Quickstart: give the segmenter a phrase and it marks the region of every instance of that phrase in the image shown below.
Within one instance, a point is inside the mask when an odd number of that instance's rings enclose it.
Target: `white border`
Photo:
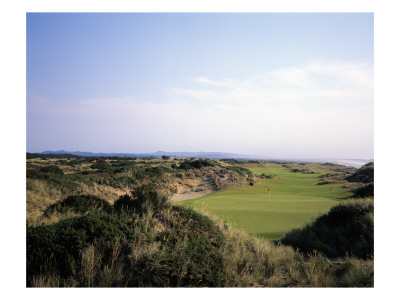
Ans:
[[[397,236],[399,204],[399,200],[394,190],[398,181],[398,174],[392,174],[397,168],[396,159],[399,152],[397,147],[398,131],[398,107],[397,103],[400,99],[398,90],[399,50],[398,28],[400,28],[399,20],[394,2],[384,1],[306,1],[269,1],[263,4],[258,1],[200,1],[196,2],[182,1],[97,1],[70,0],[66,1],[2,1],[1,6],[0,28],[2,41],[1,54],[1,77],[2,81],[1,114],[2,145],[1,158],[6,168],[1,171],[1,186],[3,191],[1,215],[1,254],[4,264],[1,269],[0,287],[2,296],[48,299],[60,298],[64,299],[90,297],[112,298],[116,296],[141,297],[159,297],[163,299],[182,298],[201,299],[212,296],[220,297],[227,292],[229,297],[245,298],[254,296],[305,299],[337,299],[338,295],[346,299],[363,297],[374,299],[385,293],[395,295],[398,275],[398,240]],[[375,16],[375,128],[376,196],[375,221],[376,227],[375,288],[371,289],[197,289],[25,289],[25,242],[25,205],[20,203],[25,197],[25,151],[26,147],[25,130],[26,125],[25,98],[25,12],[52,12],[64,12],[374,12]]]

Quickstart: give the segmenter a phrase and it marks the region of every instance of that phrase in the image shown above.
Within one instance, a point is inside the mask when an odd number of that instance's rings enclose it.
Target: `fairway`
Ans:
[[[182,204],[197,208],[204,207],[208,211],[240,229],[252,234],[269,239],[276,240],[280,238],[287,232],[294,228],[300,227],[311,221],[316,217],[328,211],[342,199],[350,195],[340,184],[317,185],[319,175],[325,173],[325,169],[312,169],[321,174],[310,174],[294,173],[279,165],[270,167],[248,168],[255,174],[267,174],[280,176],[276,179],[259,179],[255,185],[242,188],[235,188],[222,191],[203,197],[182,202]],[[268,197],[267,188],[270,188],[270,201]]]

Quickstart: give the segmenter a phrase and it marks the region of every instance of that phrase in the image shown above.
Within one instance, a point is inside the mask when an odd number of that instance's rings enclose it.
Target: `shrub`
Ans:
[[[291,169],[291,172],[295,173],[310,174],[314,174],[316,173],[308,169],[302,169],[294,168],[296,169]]]
[[[358,199],[356,200],[350,200],[333,207],[328,213],[319,217],[311,224],[307,225],[301,229],[295,229],[287,233],[280,241],[285,245],[289,245],[305,253],[309,253],[315,250],[320,251],[329,257],[344,257],[347,255],[351,255],[362,258],[370,258],[373,254],[374,240],[373,203],[373,199]]]
[[[144,185],[139,186],[131,192],[132,196],[127,195],[121,196],[118,200],[114,202],[114,208],[119,211],[124,210],[131,210],[137,213],[141,213],[150,209],[155,210],[159,210],[165,208],[168,204],[169,196],[165,190],[161,187],[153,183],[143,184]]]
[[[352,182],[356,182],[369,183],[374,181],[374,163],[368,163],[346,178],[346,180]]]
[[[67,211],[71,211],[77,213],[86,213],[90,211],[99,210],[105,210],[109,211],[112,210],[112,206],[105,200],[99,197],[92,195],[73,195],[68,197],[62,201],[59,201],[52,205],[47,208],[44,213],[44,216],[49,217],[55,212],[62,213],[66,213]]]
[[[111,168],[111,166],[107,161],[103,160],[98,160],[98,161],[90,166],[90,168],[94,169],[98,169],[101,172],[105,172],[110,170]]]
[[[265,179],[275,179],[280,177],[275,174],[273,175],[268,175],[264,173],[260,174],[262,175],[259,175],[260,178]]]
[[[134,215],[125,215],[103,214],[91,214],[84,216],[67,219],[51,225],[34,227],[27,225],[27,275],[28,285],[31,278],[42,271],[47,262],[54,269],[65,279],[74,275],[75,271],[71,266],[71,260],[78,261],[81,252],[90,245],[94,245],[103,255],[105,262],[112,252],[113,242],[117,239],[123,239],[133,242],[141,236],[140,238],[148,241],[152,241],[154,237],[152,233],[142,229],[146,228],[143,223],[138,222]],[[141,231],[134,229],[142,227]]]
[[[50,166],[45,166],[40,168],[39,171],[43,173],[49,173],[61,175],[65,175],[64,174],[63,170],[58,167],[59,166],[53,165],[48,165]]]
[[[26,173],[26,177],[29,178],[44,181],[54,186],[61,188],[72,189],[78,186],[78,181],[87,185],[93,185],[91,180],[79,174],[64,174],[62,170],[58,166],[52,165],[49,166],[42,167],[38,169],[36,168],[28,168]]]
[[[232,170],[239,174],[239,175],[243,177],[247,175],[247,176],[251,178],[253,177],[253,172],[252,174],[251,170],[247,169],[248,168],[233,166],[235,167],[227,167],[228,170]]]
[[[373,197],[374,197],[374,183],[370,183],[370,184],[365,185],[352,191],[354,193],[352,197],[358,198]]]
[[[173,207],[168,210],[164,210],[156,215],[139,217],[135,214],[118,214],[92,213],[85,216],[68,219],[51,225],[35,227],[27,226],[27,285],[30,286],[37,282],[37,278],[58,278],[51,282],[56,286],[160,286],[206,286],[211,287],[224,286],[225,275],[224,261],[221,249],[224,244],[224,236],[217,226],[208,218],[190,209],[179,207]],[[156,234],[151,224],[155,222],[162,223],[166,229]]]
[[[187,170],[192,169],[198,169],[209,166],[215,166],[215,163],[207,159],[196,159],[198,160],[189,161],[191,160],[186,160],[180,164],[179,169]]]

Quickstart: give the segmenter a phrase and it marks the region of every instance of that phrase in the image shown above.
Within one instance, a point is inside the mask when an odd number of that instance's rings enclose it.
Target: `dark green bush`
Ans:
[[[223,234],[209,218],[189,209],[181,207],[172,207],[170,214],[174,214],[174,218],[166,218],[160,213],[153,216],[165,225],[165,230],[157,234],[149,224],[147,219],[141,218],[136,214],[92,213],[84,216],[67,219],[51,225],[34,227],[27,225],[27,285],[31,286],[33,276],[40,274],[58,274],[60,278],[59,286],[67,285],[72,282],[77,286],[86,286],[87,282],[81,277],[81,265],[72,261],[79,262],[81,253],[90,245],[94,246],[101,259],[95,267],[97,271],[93,279],[92,286],[99,286],[102,278],[101,273],[105,266],[109,266],[110,262],[117,263],[123,268],[122,277],[114,285],[119,286],[146,287],[202,286],[211,287],[224,286],[226,277],[225,264],[221,251],[225,241]],[[132,255],[132,244],[137,251],[152,244],[156,246],[153,251],[140,251],[139,255]],[[115,241],[120,241],[121,249],[115,262],[114,254]]]
[[[348,181],[352,182],[356,182],[369,183],[374,181],[374,163],[368,163],[349,176],[345,178]]]
[[[39,171],[43,173],[49,173],[61,175],[65,175],[64,174],[63,170],[58,167],[59,166],[53,165],[48,165],[50,166],[45,166],[40,168]]]
[[[280,177],[275,174],[273,175],[268,175],[264,173],[261,173],[263,174],[259,175],[260,178],[265,179],[273,179],[278,178]]]
[[[78,186],[78,182],[83,183],[87,185],[92,186],[93,184],[91,180],[79,174],[64,174],[62,170],[58,166],[52,165],[51,166],[41,167],[40,169],[34,168],[28,168],[26,172],[26,177],[31,179],[35,179],[45,181],[50,184],[59,188],[63,188],[71,190]]]
[[[54,212],[63,213],[70,211],[77,213],[85,213],[96,210],[102,210],[111,211],[112,207],[107,201],[99,197],[92,195],[73,195],[68,197],[62,201],[57,202],[46,209],[43,216],[50,217]]]
[[[226,275],[224,260],[220,250],[224,245],[225,240],[222,233],[209,218],[196,212],[191,209],[180,207],[173,207],[172,210],[178,213],[177,220],[179,224],[171,222],[164,224],[170,229],[161,233],[156,239],[161,245],[160,252],[155,253],[145,254],[135,261],[128,261],[128,267],[127,272],[134,275],[129,280],[128,286],[178,287],[217,287],[224,286]],[[184,272],[181,271],[184,265]]]
[[[197,160],[190,161],[192,160],[186,160],[180,164],[179,169],[187,170],[192,169],[198,169],[209,166],[215,166],[215,163],[207,159],[197,159]]]
[[[291,172],[295,173],[310,174],[314,174],[316,173],[308,169],[302,169],[294,168],[296,169],[291,169]]]
[[[152,183],[148,183],[137,187],[131,192],[132,196],[127,195],[121,196],[118,200],[114,202],[114,209],[118,211],[129,210],[133,211],[140,214],[150,208],[154,210],[159,210],[165,208],[168,204],[169,196],[163,191],[161,187],[156,184]]]
[[[352,191],[354,193],[352,197],[358,198],[373,197],[374,197],[374,183],[370,183],[363,186]]]
[[[281,243],[285,245],[289,245],[296,249],[296,248],[305,253],[309,253],[315,250],[319,251],[332,258],[346,256],[347,254],[361,258],[369,258],[373,255],[374,245],[374,228],[373,215],[374,209],[373,200],[369,199],[363,200],[351,200],[333,207],[328,213],[319,217],[311,224],[307,225],[301,229],[295,229],[289,232],[281,239]]]
[[[137,211],[141,210],[141,203],[140,203],[135,199],[127,194],[122,196],[121,196],[114,202],[113,207],[116,211],[121,211],[123,210],[130,211],[128,210]]]
[[[251,178],[253,177],[253,172],[252,174],[251,170],[247,169],[248,168],[233,166],[235,167],[227,167],[227,169],[232,170],[236,172],[241,176],[243,177],[247,175],[247,176]]]
[[[103,160],[98,160],[98,161],[90,166],[93,169],[97,169],[101,172],[104,172],[111,171],[111,166],[107,161]]]
[[[78,260],[81,251],[92,244],[103,254],[103,260],[107,261],[112,249],[112,242],[117,239],[122,239],[133,242],[139,238],[145,241],[150,242],[154,240],[154,236],[150,229],[140,222],[137,221],[136,215],[118,215],[112,214],[98,213],[67,219],[51,225],[34,227],[27,225],[27,274],[28,284],[30,278],[34,275],[39,273],[47,262],[51,264],[64,279],[74,275],[70,265],[70,259]],[[135,230],[135,228],[141,228],[141,230]]]

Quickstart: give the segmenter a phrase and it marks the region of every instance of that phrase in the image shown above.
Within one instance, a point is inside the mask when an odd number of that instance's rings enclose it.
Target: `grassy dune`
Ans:
[[[223,191],[200,198],[186,201],[182,204],[197,208],[204,207],[208,211],[247,232],[262,237],[275,240],[280,238],[291,229],[300,227],[311,221],[320,215],[325,213],[341,199],[348,197],[352,194],[340,184],[317,185],[319,175],[327,173],[329,169],[316,167],[311,170],[317,174],[294,173],[278,164],[270,167],[260,167],[248,168],[256,174],[278,175],[278,179],[261,179],[255,185],[244,188],[235,188]],[[271,189],[270,201],[268,199],[267,188]]]
[[[254,174],[278,175],[261,179],[240,167],[263,164],[241,162],[240,166],[219,166],[208,170],[214,183],[223,177],[230,183],[246,183],[250,186],[226,190],[201,198],[180,202],[178,207],[169,202],[171,178],[163,175],[174,174],[179,178],[202,176],[201,172],[186,171],[149,167],[147,163],[140,167],[119,173],[119,169],[102,171],[85,170],[85,174],[75,174],[60,164],[63,170],[34,165],[28,168],[27,192],[34,192],[40,201],[33,202],[27,196],[27,210],[34,206],[43,213],[32,221],[27,217],[26,229],[27,243],[27,286],[32,287],[290,287],[373,287],[373,201],[366,199],[339,201],[351,194],[340,179],[335,173],[341,170],[336,166],[293,164],[287,168],[277,164],[266,164],[261,168],[251,168]],[[123,195],[115,201],[107,202],[107,193],[97,190],[97,185],[124,187],[120,175],[130,171],[131,182],[137,184],[129,195]],[[319,174],[329,173],[328,180],[333,183],[320,185]],[[290,229],[302,226],[322,214],[314,223],[295,232]],[[286,240],[279,243],[269,241],[280,239],[287,231]],[[45,198],[54,195],[62,199],[55,202]],[[328,252],[335,246],[340,246],[335,253]],[[115,161],[115,168],[126,162]],[[267,188],[271,189],[271,199],[268,200]],[[81,191],[81,183],[88,187]],[[331,174],[339,178],[332,181]],[[196,210],[182,206],[195,206]],[[229,226],[224,220],[238,227]],[[354,254],[349,258],[343,254]]]

